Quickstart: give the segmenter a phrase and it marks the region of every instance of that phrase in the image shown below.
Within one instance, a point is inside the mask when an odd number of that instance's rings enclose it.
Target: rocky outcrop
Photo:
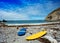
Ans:
[[[49,20],[47,21],[54,20],[60,20],[60,8],[57,9],[53,11],[49,14],[48,15],[45,20]]]

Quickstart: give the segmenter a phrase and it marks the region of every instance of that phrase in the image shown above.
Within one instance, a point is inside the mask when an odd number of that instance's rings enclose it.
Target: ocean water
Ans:
[[[33,23],[44,23],[48,21],[42,20],[8,20],[8,21],[4,23],[9,24],[25,24],[30,23],[28,24]]]

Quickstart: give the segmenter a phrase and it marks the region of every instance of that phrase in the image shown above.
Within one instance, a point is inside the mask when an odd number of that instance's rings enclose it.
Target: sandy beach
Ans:
[[[27,25],[29,24],[25,25],[27,24],[21,25],[3,25],[5,26],[1,25],[0,28],[0,43],[43,43],[38,40],[29,41],[28,42],[25,38],[30,35],[32,35],[30,33],[34,34],[35,33],[36,33],[45,29],[47,30],[47,35],[52,37],[53,38],[58,42],[56,43],[60,43],[60,24],[58,23],[46,23],[48,24],[44,23],[46,24],[32,24],[34,25],[31,24]],[[23,36],[18,36],[17,33],[19,30],[20,29],[23,27],[28,29],[27,30],[28,32]]]

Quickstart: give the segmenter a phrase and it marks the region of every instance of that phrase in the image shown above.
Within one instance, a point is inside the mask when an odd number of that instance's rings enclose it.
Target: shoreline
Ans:
[[[32,23],[20,24],[10,24],[0,23],[0,28],[1,26],[6,27],[4,26],[11,27],[24,27],[35,26],[43,26],[54,25],[60,25],[60,22],[48,22],[44,23]]]

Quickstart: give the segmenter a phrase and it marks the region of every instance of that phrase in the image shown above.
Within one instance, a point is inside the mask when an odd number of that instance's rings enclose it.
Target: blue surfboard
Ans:
[[[26,28],[22,28],[17,32],[18,36],[22,36],[26,34]]]

